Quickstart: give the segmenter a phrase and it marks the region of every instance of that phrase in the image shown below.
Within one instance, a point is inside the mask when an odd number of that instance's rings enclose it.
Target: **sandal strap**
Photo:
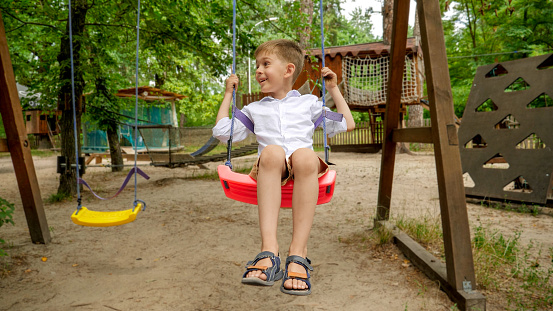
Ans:
[[[256,256],[253,261],[248,261],[245,268],[248,270],[243,274],[243,278],[251,271],[261,270],[263,274],[267,275],[267,281],[273,281],[280,270],[280,266],[281,262],[279,257],[274,255],[274,253],[267,251],[263,251]],[[257,262],[265,258],[269,258],[274,266],[269,267],[265,266],[257,266]]]
[[[254,265],[260,260],[266,258],[270,258],[274,266],[275,263],[273,259],[276,257],[273,252],[268,251],[264,251],[260,253],[256,255],[256,256],[253,261],[248,261],[246,265],[246,269],[249,266]]]
[[[301,265],[307,270],[313,271],[313,267],[311,265],[311,261],[308,257],[304,258],[300,256],[294,255],[290,255],[292,256],[288,256],[286,260],[286,270],[288,266],[291,262],[293,262]]]

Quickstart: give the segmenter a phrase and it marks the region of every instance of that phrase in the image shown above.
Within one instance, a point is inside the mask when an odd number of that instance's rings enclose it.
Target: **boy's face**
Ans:
[[[260,84],[262,92],[271,94],[283,90],[286,86],[287,80],[291,76],[293,72],[290,68],[291,63],[288,63],[281,59],[275,54],[266,52],[259,54],[256,58],[256,81]]]

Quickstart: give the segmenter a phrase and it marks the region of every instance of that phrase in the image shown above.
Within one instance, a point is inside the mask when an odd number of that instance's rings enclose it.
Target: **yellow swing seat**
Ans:
[[[73,222],[78,225],[94,227],[105,227],[116,226],[126,224],[132,222],[136,219],[137,214],[141,211],[143,207],[143,203],[139,202],[135,208],[127,210],[119,211],[104,212],[94,211],[89,210],[85,207],[81,207],[80,210],[76,210],[71,216]]]

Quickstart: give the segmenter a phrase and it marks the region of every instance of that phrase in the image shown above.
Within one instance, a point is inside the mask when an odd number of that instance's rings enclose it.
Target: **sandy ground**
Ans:
[[[140,213],[135,222],[119,227],[95,228],[76,226],[69,218],[76,206],[75,201],[52,204],[44,203],[52,240],[47,246],[31,244],[10,157],[0,157],[0,196],[16,204],[15,226],[7,225],[0,228],[0,236],[12,246],[7,251],[11,257],[0,259],[5,276],[0,279],[0,310],[371,310],[451,310],[453,304],[438,286],[405,261],[401,253],[393,246],[383,249],[345,244],[343,240],[363,233],[372,228],[372,220],[375,214],[380,166],[380,154],[332,153],[332,159],[338,174],[336,190],[332,202],[318,207],[309,246],[309,255],[314,265],[312,295],[305,297],[285,295],[279,291],[280,281],[273,287],[244,286],[240,282],[244,264],[258,253],[260,243],[255,206],[233,201],[225,197],[218,181],[190,179],[184,177],[206,173],[197,167],[172,169],[140,167],[152,177],[149,181],[139,180],[139,198],[147,202],[147,210]],[[392,214],[409,217],[439,217],[438,195],[434,159],[431,155],[410,156],[401,154],[397,156],[392,205]],[[522,230],[522,240],[542,244],[546,249],[553,246],[550,229],[553,225],[553,216],[520,214],[468,204],[471,227],[483,223],[508,234]],[[107,168],[88,168],[85,178],[101,195],[109,196],[117,190],[126,173],[111,173]],[[34,158],[42,196],[45,200],[57,190],[56,157]],[[83,205],[94,210],[121,210],[131,208],[134,192],[131,186],[116,199],[106,202],[93,199],[89,193],[84,193]],[[291,237],[291,210],[282,209],[279,222],[279,239],[281,250],[287,250]],[[504,303],[491,292],[488,297],[488,310],[503,310]],[[255,155],[235,159],[235,166],[248,166],[254,161]],[[213,171],[219,163],[211,163],[206,166]]]

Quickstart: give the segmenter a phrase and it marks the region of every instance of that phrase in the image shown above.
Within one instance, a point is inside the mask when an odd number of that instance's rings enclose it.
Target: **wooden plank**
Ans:
[[[7,144],[7,139],[0,139],[0,152],[9,152],[8,143]]]
[[[51,239],[47,223],[33,161],[30,150],[30,146],[27,136],[17,89],[7,42],[3,20],[0,12],[0,110],[5,130],[18,185],[27,222],[31,237],[33,243],[49,243]]]
[[[396,144],[392,139],[392,132],[399,127],[400,105],[402,91],[407,35],[410,0],[396,0],[394,3],[394,19],[392,33],[387,102],[386,107],[384,129],[384,137],[381,162],[381,169],[379,183],[379,191],[378,195],[376,220],[388,220],[391,201],[392,187],[395,162]]]
[[[437,258],[431,254],[423,247],[406,234],[388,222],[379,222],[378,225],[383,226],[393,233],[394,238],[394,242],[406,257],[419,269],[423,272],[433,281],[437,281],[440,286],[457,305],[460,310],[481,311],[486,310],[486,298],[480,293],[476,291],[466,292],[464,289],[458,290],[453,289],[447,280],[446,265]]]
[[[344,152],[365,153],[376,153],[380,151],[382,147],[382,144],[347,144],[345,145],[331,145],[331,152]]]
[[[397,142],[395,143],[402,142],[425,143],[433,143],[432,131],[432,127],[421,127],[417,128],[408,128],[394,129],[392,133],[392,141]]]
[[[455,123],[451,88],[440,9],[438,0],[425,0],[418,3],[421,31],[422,47],[424,56],[428,95],[432,126],[437,174],[444,243],[444,248],[447,266],[447,282],[455,290],[462,290],[464,281],[469,281],[473,287],[476,285],[467,212],[460,156],[458,147],[455,143],[457,136],[456,132],[448,131]]]

